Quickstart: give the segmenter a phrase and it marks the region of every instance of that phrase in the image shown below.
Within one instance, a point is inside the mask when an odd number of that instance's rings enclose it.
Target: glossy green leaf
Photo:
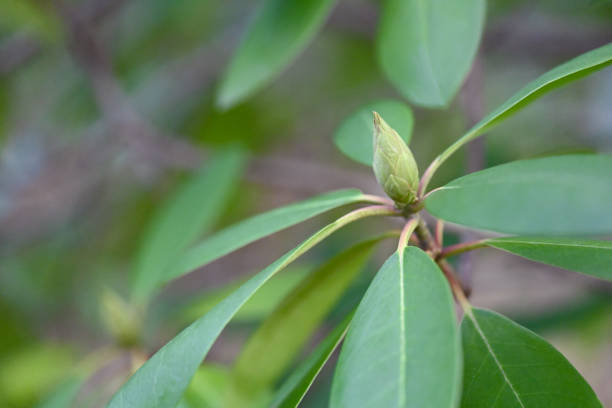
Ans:
[[[368,166],[372,166],[373,150],[373,136],[374,128],[372,111],[378,112],[391,127],[395,129],[405,142],[409,144],[411,137],[413,126],[413,114],[409,107],[404,103],[394,100],[382,100],[367,104],[363,106],[346,118],[336,131],[334,135],[334,141],[339,150],[352,159]]]
[[[323,228],[249,280],[210,311],[185,329],[150,358],[121,388],[114,396],[107,407],[111,408],[166,408],[175,407],[200,364],[223,329],[240,308],[273,276],[315,245],[340,228],[361,218],[378,215],[391,215],[395,212],[379,207],[369,207],[353,211]]]
[[[609,179],[612,172],[612,155],[568,155],[512,162],[467,175],[451,182],[437,191],[432,192],[425,202],[427,210],[441,219],[471,227],[507,233],[531,235],[545,234],[556,235],[587,234],[612,234],[612,213],[609,206],[612,201],[612,184]]]
[[[270,406],[274,408],[294,408],[298,406],[325,364],[346,334],[353,315],[352,313],[329,334],[316,348],[292,373],[283,383],[279,388]]]
[[[510,237],[490,239],[486,241],[487,245],[518,255],[531,260],[590,275],[603,279],[612,280],[612,241],[588,240],[584,239],[539,237]]]
[[[377,274],[357,309],[342,347],[332,386],[331,407],[415,407],[428,408],[455,407],[459,399],[461,360],[459,338],[451,292],[443,274],[428,255],[416,247],[407,247],[402,255],[399,251],[388,259]]]
[[[187,181],[171,199],[161,207],[151,222],[147,230],[137,257],[134,274],[133,295],[140,299],[146,298],[162,283],[168,280],[166,273],[170,264],[176,262],[179,255],[197,238],[210,228],[219,217],[231,194],[236,188],[245,165],[245,154],[238,150],[228,150],[216,153],[207,164],[194,177]]]
[[[244,406],[251,397],[263,389],[269,388],[280,378],[339,299],[363,268],[380,238],[376,238],[354,246],[332,258],[315,271],[304,281],[293,290],[263,323],[247,342],[235,362],[233,374],[235,388],[232,397],[234,402],[225,406]],[[235,400],[242,400],[237,404]]]
[[[216,233],[182,254],[180,260],[168,272],[167,279],[176,278],[213,261],[252,242],[304,221],[322,213],[341,206],[362,201],[367,201],[366,197],[358,190],[352,189],[346,189],[323,194],[301,202],[275,209],[240,222],[221,231]]]
[[[549,71],[525,86],[498,108],[492,112],[475,125],[464,135],[437,157],[430,167],[428,177],[425,181],[425,187],[439,166],[463,145],[479,136],[545,94],[559,87],[588,75],[604,68],[612,63],[612,42],[608,44],[581,55]]]
[[[504,317],[491,311],[479,309],[472,309],[466,313],[461,326],[464,356],[464,368],[463,391],[461,408],[489,408],[493,407],[532,408],[552,407],[559,408],[593,408],[602,406],[591,388],[565,357],[544,340],[532,332]]]
[[[384,4],[381,19],[379,35],[377,42],[378,60],[383,71],[396,88],[413,103],[426,106],[446,106],[457,92],[469,70],[477,50],[483,28],[485,13],[485,0],[420,0],[416,1],[388,0]]]
[[[247,98],[271,81],[295,59],[304,49],[320,28],[335,3],[335,0],[264,0],[264,3],[256,15],[234,55],[222,81],[217,97],[217,104],[224,108],[228,108]]]

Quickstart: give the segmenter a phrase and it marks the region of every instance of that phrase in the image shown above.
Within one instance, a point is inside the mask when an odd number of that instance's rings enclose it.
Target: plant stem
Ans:
[[[421,198],[425,195],[427,187],[433,176],[437,170],[451,155],[468,142],[479,136],[486,128],[486,126],[482,125],[482,121],[478,123],[470,130],[452,144],[433,160],[424,173],[419,184],[418,197]]]
[[[387,198],[375,195],[367,194],[363,194],[362,197],[362,201],[377,204],[387,205],[393,207],[395,205],[393,201]]]
[[[452,291],[457,301],[461,306],[465,313],[471,314],[471,305],[468,300],[466,294],[451,265],[445,260],[442,259],[437,261],[438,265],[443,272],[447,279],[450,285]]]
[[[427,251],[438,265],[446,277],[457,300],[467,314],[471,307],[467,299],[466,291],[465,291],[452,266],[445,260],[439,256],[441,253],[441,248],[433,237],[424,220],[419,217],[416,229],[416,233],[423,243]]]
[[[319,231],[320,234],[327,236],[338,229],[348,224],[363,218],[374,216],[401,216],[401,212],[392,206],[382,205],[375,205],[371,206],[363,207],[352,211],[339,218],[335,221]]]
[[[485,247],[488,239],[483,239],[481,240],[473,241],[461,243],[449,246],[442,249],[438,255],[438,259],[442,259],[457,255],[462,253],[481,248]]]
[[[435,234],[435,239],[438,246],[438,247],[442,247],[443,246],[444,228],[444,224],[442,220],[437,220]]]
[[[420,219],[415,218],[411,218],[405,225],[402,230],[398,243],[398,252],[402,253],[405,247],[407,246],[411,236],[414,231],[417,227]]]
[[[440,251],[440,247],[438,246],[429,229],[425,221],[421,218],[419,218],[419,222],[416,228],[416,233],[418,237],[424,245],[426,249],[434,260],[437,258]]]

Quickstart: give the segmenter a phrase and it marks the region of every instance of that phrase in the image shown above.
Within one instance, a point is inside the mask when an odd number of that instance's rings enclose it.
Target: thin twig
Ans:
[[[439,218],[436,222],[435,239],[438,246],[438,247],[442,247],[443,246],[444,236],[444,222],[441,220]]]
[[[452,291],[457,301],[461,306],[465,313],[469,313],[471,306],[468,300],[470,294],[469,289],[467,292],[460,281],[457,277],[451,265],[447,261],[443,260],[439,260],[437,263],[449,282]]]

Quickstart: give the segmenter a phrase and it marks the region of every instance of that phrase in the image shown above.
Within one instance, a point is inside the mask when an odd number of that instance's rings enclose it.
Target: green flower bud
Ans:
[[[120,346],[132,346],[138,343],[140,339],[142,316],[133,306],[129,304],[115,292],[105,287],[100,299],[100,308],[101,316],[106,326],[110,333]]]
[[[376,178],[385,192],[396,204],[399,208],[403,208],[412,203],[416,200],[419,181],[418,168],[412,153],[404,141],[393,128],[388,125],[377,112],[373,112],[374,118],[374,144],[373,167]]]

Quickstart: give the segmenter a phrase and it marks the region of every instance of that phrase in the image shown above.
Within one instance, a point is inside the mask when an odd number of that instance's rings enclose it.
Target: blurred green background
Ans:
[[[273,261],[309,233],[340,214],[336,211],[257,243],[172,283],[144,311],[127,301],[136,257],[155,212],[222,149],[243,147],[249,160],[203,235],[253,214],[333,189],[356,187],[368,193],[381,193],[369,169],[342,156],[331,141],[334,131],[354,109],[378,99],[402,99],[384,78],[375,60],[374,45],[379,5],[377,1],[341,0],[309,47],[269,86],[227,112],[215,108],[215,92],[227,63],[259,1],[133,0],[32,1],[6,0],[0,4],[0,407],[70,406],[68,396],[76,392],[75,406],[102,406],[137,365],[249,275]],[[414,108],[415,124],[411,145],[421,169],[466,128],[530,80],[559,63],[612,40],[612,2],[608,0],[490,1],[485,31],[474,67],[450,108],[442,110]],[[460,268],[473,284],[473,303],[506,313],[549,339],[576,365],[607,406],[612,406],[612,286],[601,282],[485,249],[460,261]],[[612,152],[612,68],[551,93],[490,133],[483,141],[459,152],[439,171],[434,185],[480,168],[522,158],[567,152]],[[288,290],[317,265],[366,232],[386,230],[393,223],[364,222],[332,237],[329,245],[318,247],[294,268],[274,279],[240,314],[222,336],[190,389],[198,406],[213,406],[222,394],[228,368],[246,338]],[[336,323],[357,301],[388,250],[382,249],[328,319]],[[326,406],[331,371],[328,367],[309,393],[305,406]]]

